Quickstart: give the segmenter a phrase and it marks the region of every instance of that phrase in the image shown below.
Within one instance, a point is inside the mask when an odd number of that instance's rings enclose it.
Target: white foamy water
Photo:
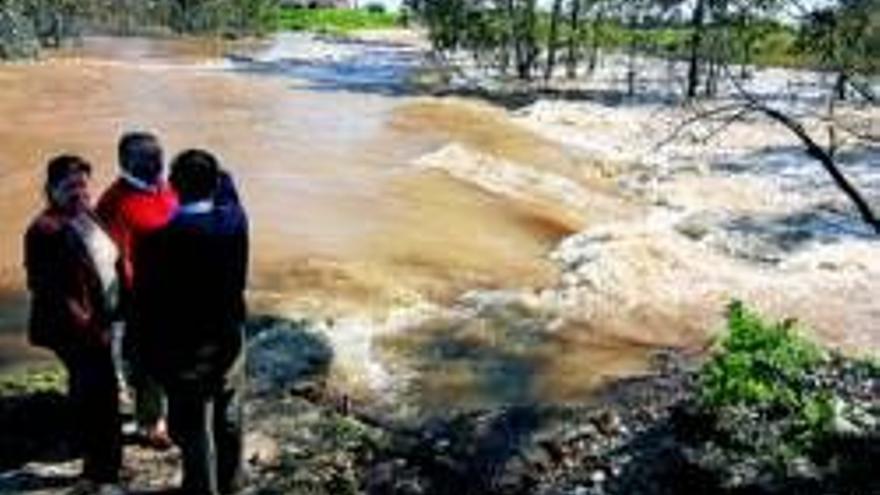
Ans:
[[[802,151],[800,141],[783,127],[754,115],[705,141],[723,121],[699,122],[668,142],[677,125],[694,114],[687,110],[658,104],[609,106],[593,103],[540,103],[521,111],[518,120],[531,129],[619,165],[615,179],[621,189],[654,206],[651,214],[633,221],[593,227],[563,242],[553,256],[565,268],[560,287],[546,292],[547,297],[589,320],[633,320],[649,334],[655,325],[676,325],[698,333],[700,328],[721,328],[720,314],[725,301],[738,297],[778,317],[795,316],[828,343],[864,353],[880,350],[880,338],[874,330],[880,322],[876,299],[880,294],[880,243],[822,167]],[[843,171],[876,209],[880,209],[880,149],[861,144],[840,149],[836,158]],[[837,110],[845,119],[853,111],[857,121],[877,122],[880,114],[858,108]],[[825,136],[824,124],[814,118],[802,118],[806,127],[821,143]],[[767,77],[785,80],[787,71],[772,71]]]

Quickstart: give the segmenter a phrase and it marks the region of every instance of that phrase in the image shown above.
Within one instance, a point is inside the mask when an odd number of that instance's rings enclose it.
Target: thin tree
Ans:
[[[552,77],[556,62],[557,51],[559,40],[559,28],[561,21],[563,6],[563,0],[553,0],[550,21],[550,26],[547,41],[547,58],[544,76],[545,81],[549,81]]]

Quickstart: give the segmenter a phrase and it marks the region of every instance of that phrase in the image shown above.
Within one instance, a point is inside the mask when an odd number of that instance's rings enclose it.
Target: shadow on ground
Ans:
[[[49,364],[0,375],[0,483],[0,493],[24,493],[62,489],[76,481],[78,453],[73,438],[78,419],[71,410],[65,394],[65,375],[59,364]],[[308,331],[308,323],[301,321],[293,321],[274,316],[260,315],[247,322],[250,395],[272,396],[288,394],[305,381],[321,380],[328,368],[333,354],[328,343],[319,336]],[[157,495],[174,493],[167,491],[133,491],[137,493]],[[134,465],[132,469],[148,471],[147,467]],[[136,442],[136,438],[129,438],[126,443]]]

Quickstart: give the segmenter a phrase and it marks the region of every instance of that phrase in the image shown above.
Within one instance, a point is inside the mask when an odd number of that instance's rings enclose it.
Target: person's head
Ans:
[[[48,202],[51,206],[69,213],[75,213],[89,208],[91,201],[89,189],[89,181],[93,167],[84,159],[75,155],[64,154],[54,157],[48,162],[46,176],[45,191]]]
[[[192,149],[183,152],[173,160],[170,180],[172,185],[177,192],[181,203],[186,204],[209,199],[213,199],[219,185],[220,174],[218,161],[212,154],[206,151],[197,149]]]
[[[230,173],[224,169],[219,170],[218,188],[215,197],[215,203],[219,206],[240,206],[240,198],[233,179]]]
[[[155,135],[145,132],[131,132],[123,135],[119,142],[118,153],[119,164],[122,170],[133,177],[149,185],[155,185],[160,181],[163,171],[163,152],[158,139]]]

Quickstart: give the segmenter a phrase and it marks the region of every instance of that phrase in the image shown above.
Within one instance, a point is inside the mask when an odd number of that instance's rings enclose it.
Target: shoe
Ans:
[[[165,420],[161,420],[153,426],[139,428],[137,436],[144,445],[158,451],[164,451],[168,450],[174,445],[167,430]]]
[[[155,429],[145,433],[145,444],[156,451],[166,451],[172,448],[174,444],[168,433],[163,431]]]

